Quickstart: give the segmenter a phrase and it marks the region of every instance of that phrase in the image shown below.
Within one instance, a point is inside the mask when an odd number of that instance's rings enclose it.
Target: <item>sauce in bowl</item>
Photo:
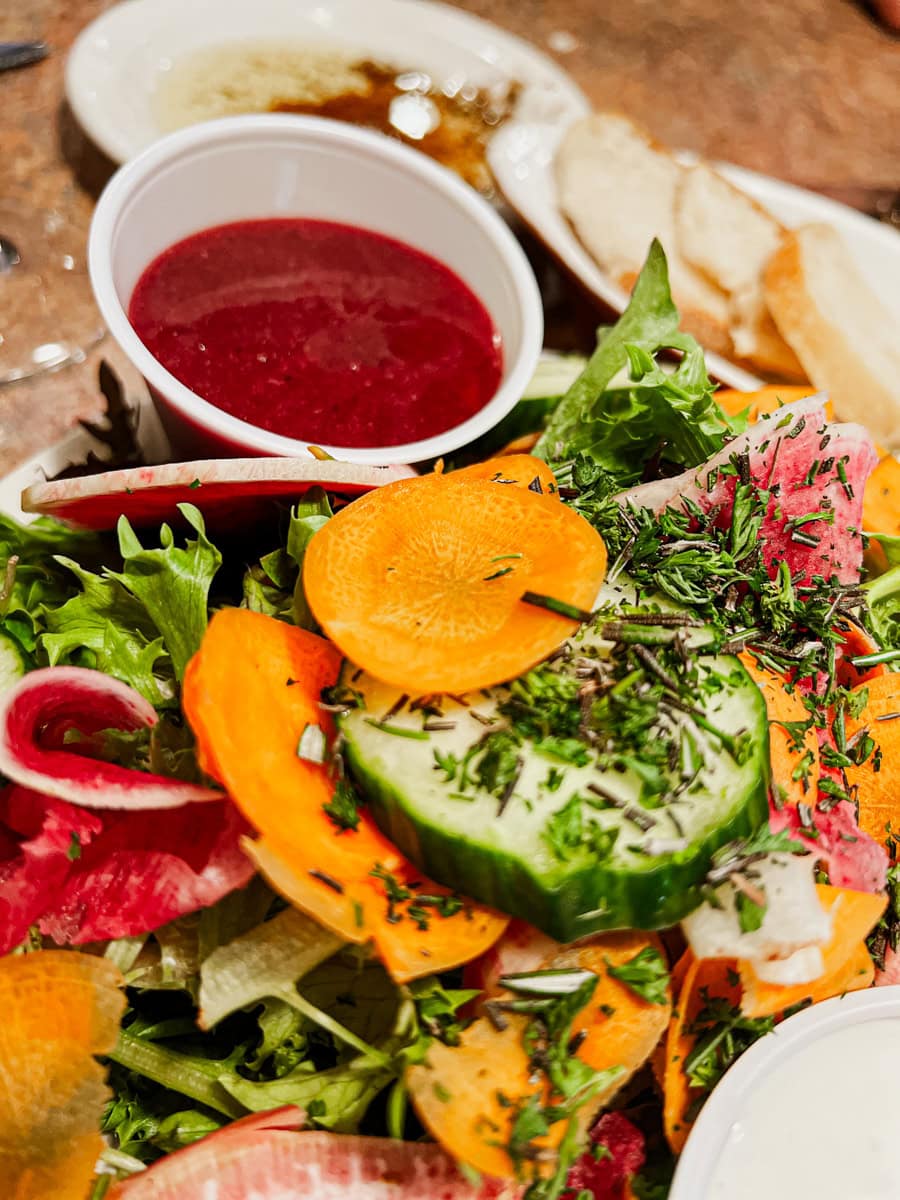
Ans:
[[[357,227],[319,220],[278,218],[237,222],[208,229],[171,246],[145,269],[130,300],[129,319],[138,336],[158,361],[187,388],[220,409],[255,426],[302,441],[358,448],[398,445],[438,435],[472,417],[491,399],[502,377],[502,349],[489,312],[468,286],[444,264],[404,243]]]

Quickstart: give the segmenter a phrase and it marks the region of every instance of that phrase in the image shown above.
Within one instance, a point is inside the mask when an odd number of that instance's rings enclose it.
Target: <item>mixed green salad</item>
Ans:
[[[654,245],[627,310],[586,361],[551,359],[496,439],[426,474],[376,487],[355,499],[316,487],[247,528],[206,520],[202,484],[157,533],[141,528],[139,496],[113,532],[80,531],[47,518],[0,521],[0,986],[8,1017],[0,1034],[0,1179],[17,1199],[136,1200],[182,1195],[272,1198],[662,1200],[694,1118],[732,1061],[798,1007],[900,976],[894,737],[900,712],[900,502],[864,429],[833,422],[824,397],[717,395],[696,341],[680,331],[661,247]]]

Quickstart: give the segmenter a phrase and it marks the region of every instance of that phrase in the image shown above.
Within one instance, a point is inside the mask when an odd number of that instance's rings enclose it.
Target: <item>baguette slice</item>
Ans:
[[[682,314],[682,327],[694,333],[705,347],[731,357],[734,352],[728,329],[730,304],[723,290],[686,262],[679,251],[674,215],[676,194],[681,182],[682,168],[669,154],[623,116],[598,112],[575,123],[567,132],[556,156],[556,167],[559,205],[590,254],[627,291],[633,286],[654,237],[658,237],[666,250],[672,294]]]
[[[877,440],[893,449],[900,448],[900,342],[896,315],[887,310],[861,277],[839,234],[827,225],[810,224],[784,234],[780,245],[765,271],[765,299],[781,333],[792,346],[813,384],[829,393],[838,419],[863,422]]]
[[[680,250],[687,262],[726,292],[730,300],[730,331],[736,354],[765,373],[797,381],[805,381],[805,373],[795,354],[779,333],[766,304],[763,289],[763,274],[767,263],[778,247],[784,230],[776,220],[751,198],[706,164],[683,169],[680,186],[676,192],[675,225]]]

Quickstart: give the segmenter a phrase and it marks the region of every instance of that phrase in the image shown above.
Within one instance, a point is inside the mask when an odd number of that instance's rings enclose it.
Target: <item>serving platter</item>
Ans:
[[[587,98],[564,70],[534,46],[477,17],[429,0],[256,0],[252,5],[239,0],[131,0],[108,10],[84,29],[74,44],[67,63],[66,86],[68,102],[84,130],[114,162],[124,163],[164,133],[155,112],[155,100],[168,75],[181,60],[200,51],[237,42],[276,42],[352,54],[405,68],[429,72],[437,79],[486,87],[513,80],[522,86],[511,124],[536,122],[561,129],[588,110]]]
[[[566,131],[567,122],[521,120],[497,130],[487,150],[490,167],[507,201],[559,262],[591,294],[618,313],[624,310],[629,294],[591,257],[559,208],[553,165],[557,149]],[[895,230],[844,205],[810,191],[728,163],[713,164],[732,183],[752,197],[788,228],[815,222],[831,225],[842,237],[864,279],[900,323],[900,238]],[[761,379],[709,350],[705,355],[710,374],[727,386],[747,391],[761,386]],[[683,152],[675,155],[685,166],[697,162],[696,156]]]

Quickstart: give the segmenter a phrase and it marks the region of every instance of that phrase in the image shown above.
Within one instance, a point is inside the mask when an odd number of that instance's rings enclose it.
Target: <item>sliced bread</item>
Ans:
[[[568,131],[556,155],[556,170],[559,205],[584,245],[603,268],[627,291],[632,287],[654,237],[659,238],[667,253],[672,293],[681,311],[683,328],[692,331],[706,347],[729,356],[735,353],[728,330],[730,310],[726,292],[681,257],[675,225],[675,201],[683,170],[674,159],[624,116],[598,112],[575,123]]]
[[[812,224],[785,233],[765,272],[765,299],[782,335],[789,341],[813,384],[829,393],[838,419],[864,423],[878,440],[893,449],[900,449],[900,339],[896,315],[888,311],[862,278],[839,234],[829,226]]]
[[[766,305],[763,288],[763,274],[767,263],[780,244],[783,228],[767,211],[704,162],[683,170],[675,198],[675,228],[679,250],[687,262],[728,294],[730,305],[730,331],[736,354],[767,373],[794,380],[805,380],[805,374],[797,358],[776,327]]]

